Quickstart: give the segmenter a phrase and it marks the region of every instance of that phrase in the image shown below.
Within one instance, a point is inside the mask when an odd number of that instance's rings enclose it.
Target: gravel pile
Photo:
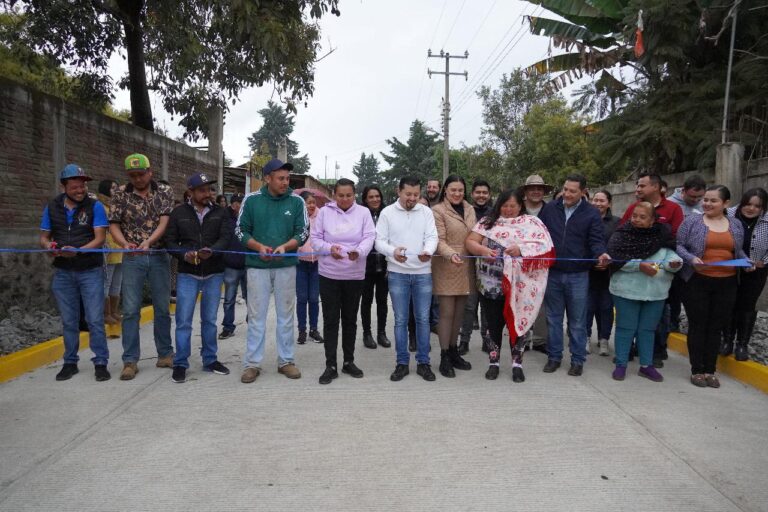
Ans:
[[[751,340],[748,346],[748,352],[751,360],[760,363],[764,365],[768,365],[768,312],[760,311],[758,316]],[[688,327],[687,318],[684,312],[681,314],[680,327],[680,331],[685,334]]]
[[[61,318],[42,311],[25,311],[18,306],[12,306],[8,311],[9,317],[0,321],[0,355],[11,353],[62,335]]]

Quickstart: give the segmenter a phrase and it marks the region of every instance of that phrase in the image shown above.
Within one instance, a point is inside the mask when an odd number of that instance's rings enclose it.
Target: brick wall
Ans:
[[[193,172],[204,171],[216,175],[218,171],[216,158],[181,143],[27,88],[0,77],[0,227],[0,248],[37,248],[40,217],[46,202],[60,191],[57,177],[60,170],[67,162],[79,163],[94,179],[89,188],[94,192],[99,180],[112,179],[121,183],[126,182],[123,161],[128,154],[139,152],[149,156],[156,179],[168,179],[179,199],[183,193],[186,177]],[[51,273],[48,257],[39,254],[25,255],[0,254],[0,309],[0,318],[4,318],[7,307],[16,304],[26,307],[52,307],[48,291]]]

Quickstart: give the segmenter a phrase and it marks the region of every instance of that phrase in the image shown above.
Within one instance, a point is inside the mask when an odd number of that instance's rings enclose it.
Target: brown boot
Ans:
[[[251,383],[255,381],[260,373],[260,369],[258,368],[250,367],[245,369],[241,377],[241,383]]]
[[[117,323],[122,322],[122,315],[120,311],[120,295],[116,296],[109,296],[111,316],[116,319]]]
[[[173,366],[173,359],[174,355],[170,353],[170,355],[163,357],[158,357],[156,364],[156,367],[161,368],[172,368]]]
[[[104,314],[103,316],[105,324],[113,325],[117,323],[116,319],[112,315],[111,310],[111,306],[110,302],[107,297],[104,302]]]
[[[124,367],[122,371],[120,376],[120,380],[124,380],[125,381],[134,379],[139,370],[136,363],[124,363]]]
[[[278,368],[278,373],[280,373],[291,379],[298,379],[301,377],[301,373],[294,363],[289,363],[285,365]]]

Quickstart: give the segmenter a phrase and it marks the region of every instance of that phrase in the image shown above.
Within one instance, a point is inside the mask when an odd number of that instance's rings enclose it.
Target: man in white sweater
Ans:
[[[428,381],[435,381],[435,376],[430,367],[429,351],[430,335],[429,312],[432,294],[431,258],[437,247],[438,238],[432,211],[427,207],[419,203],[421,184],[419,178],[409,176],[401,178],[398,189],[399,199],[381,212],[376,228],[377,232],[375,247],[378,252],[386,256],[388,263],[388,283],[395,316],[396,367],[391,376],[392,381],[402,380],[409,372],[408,331],[409,306],[412,299],[416,324],[417,349],[416,353],[417,373]]]

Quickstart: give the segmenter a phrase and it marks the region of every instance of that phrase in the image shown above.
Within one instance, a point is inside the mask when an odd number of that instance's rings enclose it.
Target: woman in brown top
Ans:
[[[731,198],[727,186],[715,185],[708,188],[702,202],[703,215],[688,215],[677,232],[677,253],[684,259],[685,267],[679,273],[686,282],[683,300],[689,324],[687,340],[691,369],[691,381],[695,386],[716,388],[721,385],[715,374],[721,330],[732,321],[730,317],[736,297],[737,286],[736,269],[732,266],[719,266],[712,263],[747,257],[743,250],[743,227],[738,220],[728,217],[725,211]]]
[[[441,192],[438,204],[433,207],[433,211],[438,237],[437,257],[432,259],[433,293],[439,299],[439,319],[437,327],[441,351],[440,373],[446,377],[455,377],[454,368],[465,370],[471,369],[471,365],[458,354],[457,341],[467,300],[474,287],[474,261],[461,257],[469,255],[463,243],[476,223],[474,208],[465,200],[466,185],[464,179],[456,175],[447,176]]]

